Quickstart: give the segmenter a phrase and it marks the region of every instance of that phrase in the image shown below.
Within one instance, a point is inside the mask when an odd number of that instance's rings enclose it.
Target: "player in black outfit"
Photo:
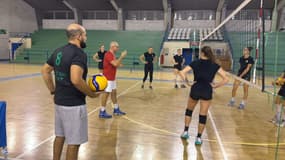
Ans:
[[[175,86],[173,87],[178,88],[178,82],[177,84],[178,75],[179,71],[181,71],[183,67],[183,65],[185,61],[185,60],[182,54],[182,50],[180,48],[179,50],[178,48],[177,53],[173,58],[174,69],[175,79]],[[186,87],[183,83],[181,86],[181,88],[185,88]]]
[[[67,145],[66,160],[73,160],[78,159],[78,152],[81,144],[87,142],[88,138],[88,130],[86,102],[86,95],[92,97],[97,97],[98,93],[92,91],[85,81],[88,72],[87,63],[87,54],[83,50],[86,46],[87,37],[85,28],[77,24],[72,24],[67,27],[66,33],[68,38],[68,44],[55,50],[48,60],[42,68],[42,76],[48,88],[52,95],[54,94],[55,112],[55,137],[53,149],[53,160],[60,160],[64,143],[65,141]],[[54,70],[55,84],[54,82],[52,74]]]
[[[285,121],[284,108],[283,111],[283,116],[282,113],[282,107],[285,107],[285,83],[284,83],[279,90],[275,100],[276,107],[276,111],[275,115],[272,120],[272,122],[283,127],[285,126]],[[283,77],[285,80],[285,70],[284,70],[280,77]],[[273,82],[273,85],[276,85],[276,82]]]
[[[213,54],[212,49],[208,46],[201,48],[200,59],[192,62],[189,66],[186,66],[180,73],[180,75],[184,81],[187,73],[191,70],[193,70],[194,76],[194,83],[191,88],[190,96],[188,101],[188,105],[185,114],[185,126],[183,134],[182,133],[181,138],[185,139],[189,138],[188,130],[190,125],[193,111],[200,100],[200,108],[199,119],[198,132],[195,143],[197,145],[201,145],[202,141],[201,137],[206,123],[208,110],[211,104],[213,88],[217,88],[223,86],[228,82],[228,78],[225,71],[217,64],[215,62],[215,58]],[[218,83],[213,83],[216,73],[221,76],[222,80]]]
[[[156,56],[154,52],[153,53],[153,49],[151,46],[149,49],[148,47],[148,52],[146,52],[142,55],[140,57],[140,61],[145,64],[144,69],[144,74],[143,83],[141,87],[142,88],[144,88],[144,84],[148,76],[149,73],[150,76],[149,80],[150,80],[149,88],[152,89],[153,74],[153,70],[154,68],[153,63],[157,62],[156,61]]]
[[[93,57],[94,61],[98,62],[98,68],[100,73],[103,73],[103,62],[106,51],[107,52],[104,47],[104,45],[101,45],[100,48],[100,50],[96,53],[95,54]]]
[[[240,68],[238,72],[238,76],[241,78],[246,80],[249,81],[251,80],[251,70],[254,63],[254,59],[250,56],[250,53],[252,49],[252,47],[245,47],[243,51],[243,56],[239,58],[241,59],[239,60]],[[235,102],[235,98],[236,94],[238,88],[242,81],[236,80],[235,79],[232,91],[232,98],[229,103],[229,106],[234,106]],[[244,95],[243,99],[238,108],[240,109],[244,109],[248,96],[248,91],[249,85],[244,83],[243,85],[244,91]]]

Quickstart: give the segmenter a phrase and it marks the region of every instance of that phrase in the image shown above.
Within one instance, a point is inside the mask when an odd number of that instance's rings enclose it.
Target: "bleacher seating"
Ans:
[[[169,33],[168,38],[169,41],[174,40],[180,41],[184,41],[187,40],[187,41],[195,39],[197,41],[198,41],[210,33],[213,29],[213,28],[198,29],[184,28],[172,28]],[[207,39],[209,41],[223,41],[224,39],[222,32],[219,30],[216,32]]]
[[[90,30],[86,32],[88,36],[87,47],[85,50],[88,54],[89,60],[89,66],[96,66],[98,65],[91,59],[95,52],[97,52],[100,44],[105,44],[107,50],[109,47],[109,43],[114,40],[118,41],[120,45],[120,50],[128,50],[128,55],[124,62],[126,67],[129,67],[135,63],[133,62],[139,62],[139,56],[146,51],[148,47],[152,46],[156,54],[159,55],[160,48],[161,42],[163,38],[164,33],[161,31],[100,31]],[[64,30],[41,30],[32,34],[32,49],[25,49],[19,56],[18,54],[15,63],[25,63],[40,64],[44,63],[56,48],[62,46],[67,43],[65,32]]]
[[[170,31],[169,35],[168,36],[168,40],[189,40],[190,38],[191,29],[189,28],[172,28]]]

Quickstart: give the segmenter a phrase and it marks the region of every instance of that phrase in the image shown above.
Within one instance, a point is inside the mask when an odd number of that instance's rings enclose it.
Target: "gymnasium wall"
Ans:
[[[38,29],[37,24],[35,12],[34,8],[33,8],[22,0],[1,0],[0,3],[0,28],[5,29],[9,32],[29,32],[31,33]]]
[[[174,23],[174,28],[196,28],[194,29],[203,28],[214,28],[215,26],[215,20],[175,20]]]
[[[279,28],[284,30],[285,28],[285,8],[283,8],[281,13],[280,16],[281,16],[280,19],[280,23]]]
[[[164,31],[165,29],[164,24],[164,20],[126,20],[125,25],[126,23],[126,30],[140,30],[144,31],[143,30],[147,31],[151,30],[149,31]]]
[[[95,20],[83,20],[83,25],[86,29],[91,30],[118,30],[118,21],[116,20],[101,20],[97,19]]]
[[[43,29],[66,29],[66,27],[70,24],[75,22],[75,20],[65,19],[43,19]]]
[[[9,39],[7,34],[0,34],[0,60],[5,60],[9,59],[9,47],[8,43]]]
[[[162,52],[161,54],[165,55],[164,56],[164,64],[160,66],[165,67],[169,67],[173,66],[172,60],[175,53],[176,53],[177,49],[182,48],[189,48],[189,42],[185,41],[181,42],[171,41],[167,42],[164,42]]]

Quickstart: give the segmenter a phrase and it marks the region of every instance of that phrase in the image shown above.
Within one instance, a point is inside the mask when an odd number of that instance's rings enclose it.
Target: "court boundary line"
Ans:
[[[210,110],[208,112],[209,118],[212,124],[213,129],[216,135],[218,144],[219,144],[222,154],[224,158],[224,160],[228,160],[228,157],[226,151],[225,153],[225,149],[219,133],[214,120],[212,116],[212,114]]]
[[[15,158],[13,159],[17,159],[21,158],[32,151],[36,149],[45,143],[53,139],[54,137],[54,135],[51,136],[42,141],[34,147],[31,149],[27,151],[26,151],[19,155]],[[117,97],[119,97],[125,94],[131,89],[137,86],[140,82],[136,82],[136,83],[123,91],[119,94],[118,95]],[[100,109],[100,107],[98,107],[94,109],[87,114],[89,116],[94,113]],[[111,102],[110,98],[107,104],[110,104]]]

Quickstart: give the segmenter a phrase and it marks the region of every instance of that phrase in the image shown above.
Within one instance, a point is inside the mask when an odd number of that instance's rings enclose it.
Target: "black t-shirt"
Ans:
[[[179,66],[181,66],[183,62],[183,58],[184,59],[182,55],[176,55],[173,57],[176,63],[178,63]]]
[[[145,61],[149,63],[146,64],[153,64],[153,61],[155,57],[155,53],[148,54],[150,53],[146,52],[144,54]]]
[[[83,76],[82,78],[86,80],[87,72],[88,72],[87,63],[87,56],[85,52],[83,50],[72,44],[68,44],[60,48],[56,49],[49,59],[48,58],[47,64],[54,67],[55,81],[55,97],[54,95],[55,104],[65,106],[75,106],[82,105],[86,104],[85,95],[77,89],[75,87],[72,83],[70,77],[70,71],[71,65],[77,65],[81,67],[84,71]]]
[[[202,83],[208,83],[208,84],[212,83],[215,76],[220,67],[218,64],[214,63],[213,62],[209,60],[204,60],[201,59],[194,61],[189,65],[192,69],[194,74],[194,80],[197,84]]]
[[[101,52],[101,50],[97,52],[99,59],[102,60],[100,63],[103,63],[104,58],[105,54],[107,51],[105,51]]]
[[[242,74],[245,69],[246,69],[249,64],[253,64],[252,65],[254,64],[254,60],[250,55],[248,58],[244,58],[243,56],[239,58],[241,59],[239,61],[240,65],[240,68],[238,74],[238,75]],[[245,77],[250,76],[251,72],[251,70],[252,66],[249,71],[242,77]]]

